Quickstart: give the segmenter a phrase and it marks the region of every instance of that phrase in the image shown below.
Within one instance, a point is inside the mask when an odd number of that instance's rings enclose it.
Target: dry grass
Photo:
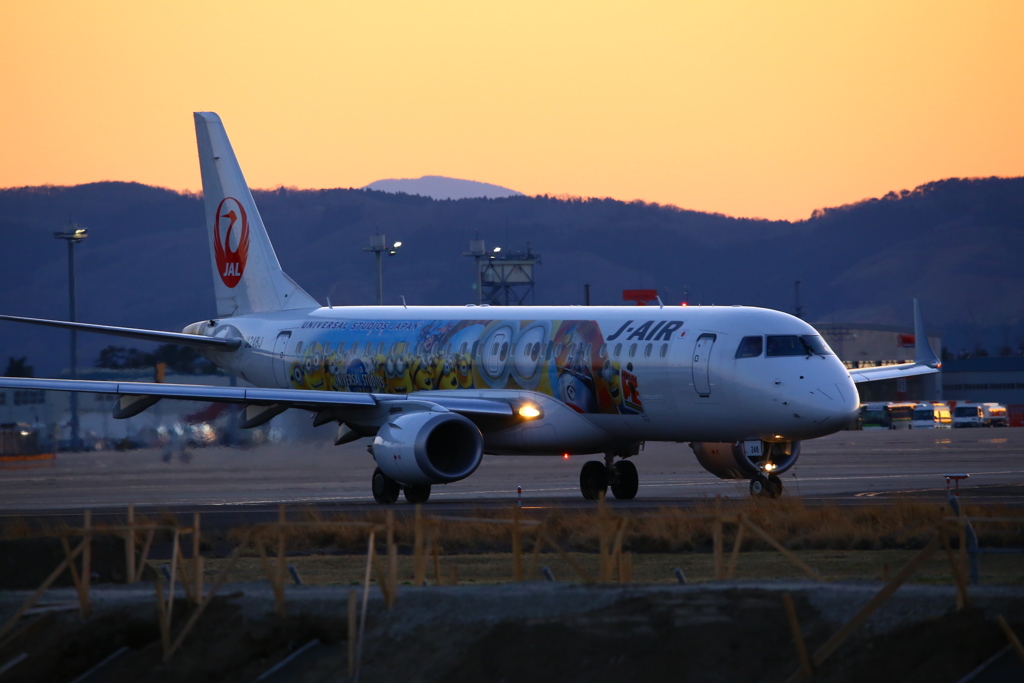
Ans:
[[[947,506],[903,500],[887,504],[856,506],[821,505],[807,506],[800,499],[723,501],[722,513],[732,516],[742,514],[789,549],[797,550],[872,550],[921,548],[934,535],[937,525],[951,515]],[[522,514],[525,522],[542,522],[548,536],[567,551],[597,552],[602,515],[609,521],[627,519],[624,549],[636,553],[710,552],[712,545],[712,519],[716,504],[709,500],[688,509],[670,508],[634,514],[621,510],[549,510]],[[510,553],[512,510],[477,510],[466,516],[482,521],[460,521],[430,516],[428,505],[424,509],[425,527],[447,553]],[[291,551],[365,553],[368,529],[356,525],[296,528],[289,536],[288,546]],[[1024,547],[1024,516],[1017,507],[976,505],[965,508],[968,515],[976,518],[1013,517],[1013,522],[974,523],[982,547]],[[313,508],[290,512],[288,520],[342,524],[360,522],[384,526],[387,512],[376,511],[363,515],[323,516]],[[415,525],[411,514],[395,515],[394,530],[396,541],[404,550],[412,546]],[[743,549],[768,550],[770,545],[747,534]],[[530,550],[537,527],[523,524],[524,549]],[[729,545],[735,537],[735,526],[726,524],[724,538]],[[234,529],[228,537],[237,544],[244,535],[244,529]]]

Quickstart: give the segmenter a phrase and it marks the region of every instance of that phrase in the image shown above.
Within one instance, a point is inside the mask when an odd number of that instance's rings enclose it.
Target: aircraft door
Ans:
[[[711,350],[716,339],[716,334],[701,334],[698,339],[695,347],[692,365],[693,386],[700,397],[710,397],[710,367],[709,363]]]
[[[291,335],[291,331],[282,331],[277,337],[274,348],[272,360],[274,376],[278,386],[284,388],[289,386],[289,378],[286,366],[286,348]]]

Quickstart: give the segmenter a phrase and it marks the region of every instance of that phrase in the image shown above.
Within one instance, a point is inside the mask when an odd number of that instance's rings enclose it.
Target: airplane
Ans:
[[[776,497],[782,493],[781,475],[796,464],[802,441],[833,434],[855,421],[860,403],[856,383],[937,372],[940,362],[928,344],[920,309],[915,299],[916,352],[913,364],[848,370],[811,325],[784,312],[747,306],[530,306],[322,306],[282,270],[220,117],[212,112],[194,113],[217,315],[191,324],[180,333],[9,316],[0,319],[189,346],[252,388],[81,380],[0,378],[0,387],[116,394],[114,418],[131,418],[166,398],[239,404],[241,428],[253,428],[290,409],[310,411],[315,425],[337,424],[336,445],[366,438],[377,466],[370,483],[376,502],[426,502],[434,485],[456,482],[472,475],[485,455],[604,455],[581,466],[580,490],[590,501],[611,492],[618,500],[636,497],[640,478],[632,460],[648,441],[688,443],[701,466],[720,478],[749,479],[751,495]]]

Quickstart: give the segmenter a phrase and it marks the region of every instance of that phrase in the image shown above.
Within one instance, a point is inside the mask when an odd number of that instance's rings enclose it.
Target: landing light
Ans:
[[[529,419],[537,418],[541,415],[541,411],[536,407],[532,405],[524,405],[519,408],[518,413],[521,417]]]
[[[774,470],[775,468],[776,470],[776,465],[773,463],[766,463],[763,467],[764,470],[769,472]]]
[[[570,454],[568,453],[564,453],[562,458],[568,460],[570,456]]]

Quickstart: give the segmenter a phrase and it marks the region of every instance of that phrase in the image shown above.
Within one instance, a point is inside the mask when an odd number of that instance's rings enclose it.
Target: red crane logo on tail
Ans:
[[[215,216],[213,237],[216,263],[220,277],[227,287],[234,288],[240,281],[246,265],[249,245],[249,227],[247,215],[240,202],[232,197],[225,197],[219,204]],[[236,247],[232,249],[232,241],[236,241]],[[226,228],[222,234],[222,225]]]

